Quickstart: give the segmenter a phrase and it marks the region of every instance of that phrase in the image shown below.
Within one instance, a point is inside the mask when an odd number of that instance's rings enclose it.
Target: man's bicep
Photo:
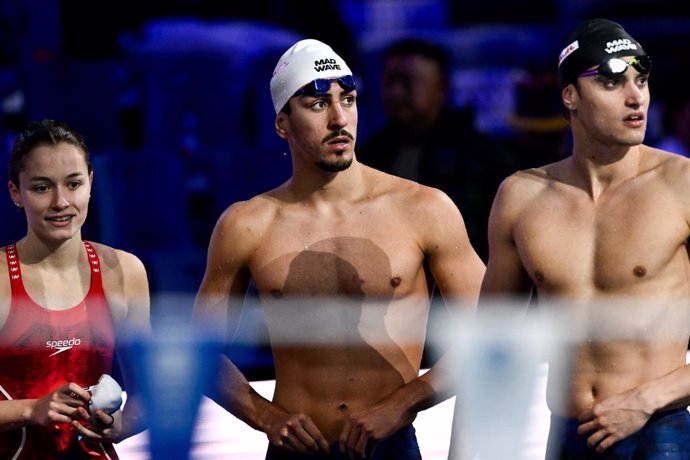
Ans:
[[[249,284],[248,257],[246,250],[247,244],[219,225],[212,236],[209,246],[206,269],[194,303],[194,317],[196,321],[222,321],[216,324],[222,324],[227,322],[229,309],[236,307],[241,310],[241,301]]]
[[[508,180],[500,187],[490,213],[488,227],[489,255],[487,269],[481,289],[482,297],[494,295],[502,296],[529,292],[531,288],[531,281],[524,267],[515,239],[514,230],[520,215],[521,203],[520,194],[516,192],[514,186],[517,182],[513,179],[512,181]]]
[[[532,287],[531,281],[527,274],[519,263],[509,263],[504,259],[499,262],[492,262],[490,259],[481,289],[481,294],[482,298],[486,298],[494,296],[504,298],[511,295],[519,296],[529,294]]]
[[[462,302],[476,303],[485,268],[483,263],[471,244],[461,215],[453,205],[453,209],[446,214],[447,218],[435,225],[434,231],[427,235],[430,241],[427,252],[427,261],[435,281],[445,300],[458,300]]]
[[[228,315],[235,316],[234,311],[241,310],[242,300],[247,290],[249,277],[246,268],[235,264],[220,263],[209,260],[207,269],[194,302],[194,319],[198,322],[209,322],[216,325],[225,324],[231,319]]]
[[[429,258],[429,265],[435,280],[436,284],[444,299],[449,300],[455,299],[464,303],[476,303],[485,269],[484,264],[468,242],[466,247],[459,246],[440,251]]]
[[[482,298],[494,296],[499,296],[504,297],[512,294],[519,295],[528,293],[531,289],[532,285],[531,279],[525,270],[517,248],[510,234],[504,232],[499,235],[493,235],[490,241],[490,250],[489,259],[485,276],[482,285],[481,292]]]

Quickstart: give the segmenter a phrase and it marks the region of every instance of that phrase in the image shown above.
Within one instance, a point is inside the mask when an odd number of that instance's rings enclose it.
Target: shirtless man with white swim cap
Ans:
[[[451,374],[443,359],[422,377],[418,376],[424,343],[430,291],[435,281],[445,298],[473,308],[485,268],[470,244],[460,212],[443,192],[374,170],[358,162],[355,153],[358,120],[356,84],[346,63],[328,46],[316,40],[302,40],[288,49],[278,62],[271,83],[276,133],[289,143],[294,175],[280,187],[229,207],[219,219],[209,244],[207,269],[195,303],[195,319],[218,318],[235,326],[250,278],[256,284],[267,321],[276,370],[276,388],[272,402],[255,393],[233,363],[223,357],[218,402],[249,425],[266,433],[270,443],[267,458],[343,458],[377,458],[420,459],[411,424],[418,412],[450,396],[453,389],[444,376]]]

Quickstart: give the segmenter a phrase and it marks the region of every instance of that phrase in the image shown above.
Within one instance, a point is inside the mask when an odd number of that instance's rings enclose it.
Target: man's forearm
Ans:
[[[690,365],[685,365],[664,376],[650,381],[640,386],[639,389],[640,395],[646,406],[645,409],[650,411],[655,412],[676,408],[687,407],[690,402]]]
[[[452,350],[445,353],[432,368],[422,375],[414,379],[391,394],[386,400],[403,408],[410,418],[414,419],[417,413],[427,409],[455,395],[457,378],[451,365],[455,362],[455,355]]]
[[[233,415],[255,429],[266,433],[269,428],[268,420],[273,412],[279,411],[277,407],[257,393],[251,386],[249,382],[241,372],[224,354],[220,359],[219,375],[215,391],[211,398]]]

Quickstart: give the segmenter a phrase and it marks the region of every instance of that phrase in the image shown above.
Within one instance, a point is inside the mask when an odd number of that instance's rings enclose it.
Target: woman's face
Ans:
[[[34,234],[44,241],[65,241],[80,233],[87,215],[93,173],[89,173],[84,154],[78,147],[67,143],[61,143],[57,145],[43,145],[36,148],[27,155],[23,169],[19,175],[19,184],[9,183],[10,194],[15,202],[25,210],[29,235]]]

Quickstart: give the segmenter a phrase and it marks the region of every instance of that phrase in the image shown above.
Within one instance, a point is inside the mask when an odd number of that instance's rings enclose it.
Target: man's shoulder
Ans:
[[[690,158],[686,157],[682,155],[658,148],[646,145],[642,145],[641,148],[644,156],[651,159],[652,166],[658,165],[670,168],[686,168],[690,163]]]
[[[384,198],[403,203],[407,205],[416,203],[423,204],[427,204],[434,202],[450,201],[446,193],[437,188],[421,184],[417,182],[381,171],[373,168],[369,168],[373,186],[376,191],[375,195]]]
[[[273,190],[256,195],[250,199],[235,202],[226,208],[222,215],[229,215],[233,217],[252,218],[259,218],[267,214],[271,214],[280,208],[279,199],[277,192]]]
[[[558,181],[558,168],[557,163],[521,170],[515,172],[504,179],[500,185],[499,192],[506,193],[516,193],[523,194],[526,192],[539,190],[548,186],[551,182]]]
[[[541,196],[544,191],[555,189],[557,185],[562,182],[559,178],[561,174],[557,164],[551,164],[540,167],[521,170],[515,172],[504,179],[499,186],[494,200],[493,207],[503,211],[508,210],[516,213],[528,206]]]
[[[658,171],[657,176],[667,183],[672,186],[680,186],[683,190],[685,194],[686,187],[690,184],[690,159],[681,155],[656,148],[647,146],[642,146],[643,154],[646,158],[647,164],[645,169],[651,171]]]
[[[270,223],[279,211],[281,207],[280,202],[279,193],[274,190],[257,195],[247,200],[235,202],[225,209],[219,218],[217,225],[228,231],[241,227],[246,229],[255,230]]]
[[[378,216],[388,219],[396,219],[400,225],[411,225],[417,227],[418,225],[429,226],[436,222],[442,221],[449,223],[448,219],[450,215],[460,215],[460,211],[452,200],[446,193],[439,189],[421,184],[404,178],[374,170],[371,177],[376,180],[371,193],[367,194],[369,200],[382,211]]]

